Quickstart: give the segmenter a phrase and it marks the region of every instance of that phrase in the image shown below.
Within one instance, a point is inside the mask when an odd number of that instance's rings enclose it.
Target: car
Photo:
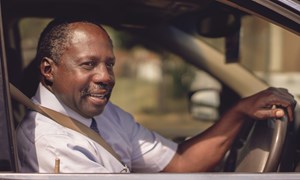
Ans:
[[[15,138],[15,129],[26,112],[26,107],[16,100],[11,91],[13,85],[19,89],[29,98],[33,95],[38,83],[38,73],[34,59],[37,40],[41,31],[50,20],[56,17],[75,16],[91,17],[103,24],[113,39],[117,63],[115,69],[117,81],[111,100],[135,116],[136,120],[146,127],[157,132],[174,141],[180,142],[210,127],[224,112],[241,98],[246,97],[271,86],[284,87],[288,89],[299,103],[300,91],[300,64],[298,63],[300,43],[300,2],[296,0],[145,0],[49,0],[45,1],[35,0],[1,0],[1,14],[0,109],[0,179],[85,179],[132,179],[136,178],[153,179],[194,179],[198,178],[207,179],[296,179],[300,178],[300,143],[299,138],[300,110],[298,105],[295,110],[295,119],[291,124],[285,120],[269,120],[265,122],[249,121],[243,128],[230,149],[212,173],[178,174],[163,173],[151,174],[42,174],[18,173],[17,144]]]

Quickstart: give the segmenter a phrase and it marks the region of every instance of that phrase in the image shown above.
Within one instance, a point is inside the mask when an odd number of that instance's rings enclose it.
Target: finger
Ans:
[[[294,119],[294,108],[296,107],[292,106],[289,106],[287,109],[288,117],[289,121],[293,121]]]
[[[297,102],[295,101],[297,100],[291,99],[285,102],[281,101],[282,102],[275,103],[278,108],[283,108],[285,111],[289,120],[289,121],[293,121],[294,117],[294,110],[296,106]]]
[[[269,88],[272,93],[272,96],[274,96],[272,99],[276,101],[277,100],[281,101],[281,103],[283,103],[282,101],[285,101],[284,105],[285,107],[289,105],[294,104],[295,102],[294,96],[290,93],[289,93],[287,89],[283,88]]]
[[[275,109],[275,118],[282,118],[285,114],[284,110],[280,109]]]
[[[280,90],[278,92],[283,96],[288,96],[292,102],[293,100],[294,102],[294,95],[289,92],[288,89],[282,88],[277,88]]]

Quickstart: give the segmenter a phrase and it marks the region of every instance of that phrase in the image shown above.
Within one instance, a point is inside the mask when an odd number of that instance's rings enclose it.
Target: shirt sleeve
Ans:
[[[132,168],[134,172],[159,172],[163,170],[168,164],[171,160],[176,152],[177,148],[177,144],[170,140],[163,137],[157,133],[149,130],[138,124],[137,123],[133,136],[132,144],[133,148],[132,163]]]

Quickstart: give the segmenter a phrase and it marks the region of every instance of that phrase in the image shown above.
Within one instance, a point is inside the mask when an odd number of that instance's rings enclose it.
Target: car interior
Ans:
[[[39,81],[38,62],[34,60],[36,44],[39,34],[49,21],[56,17],[79,16],[92,17],[101,23],[110,33],[115,44],[118,63],[115,70],[118,77],[115,94],[112,100],[125,107],[136,116],[140,123],[158,132],[175,141],[179,142],[211,126],[223,113],[240,99],[270,86],[259,74],[268,66],[263,60],[267,55],[257,49],[257,53],[264,58],[257,58],[254,52],[242,53],[242,45],[246,40],[253,45],[251,34],[254,30],[260,34],[263,30],[267,31],[270,23],[275,24],[285,30],[294,44],[299,44],[300,27],[299,23],[300,11],[294,6],[283,6],[282,2],[253,1],[195,0],[80,0],[73,1],[67,0],[1,0],[2,24],[1,76],[0,89],[0,104],[5,110],[1,111],[1,144],[6,145],[0,152],[0,172],[17,172],[16,150],[17,146],[14,141],[15,129],[26,112],[26,108],[15,100],[7,97],[9,93],[8,83],[13,84],[29,98],[33,96]],[[269,120],[265,122],[258,122],[251,120],[246,123],[222,162],[215,168],[214,172],[299,172],[300,149],[299,132],[299,106],[295,111],[296,119],[293,123],[288,123],[287,118],[280,120]],[[129,96],[127,88],[143,88],[133,91],[136,96]],[[141,102],[127,108],[130,98]],[[243,55],[258,61],[245,61]],[[264,28],[251,30],[250,25]],[[210,82],[203,85],[198,83],[203,81]],[[151,100],[143,100],[145,96],[149,96]],[[174,131],[168,131],[166,127],[171,127]],[[253,21],[252,16],[258,16]],[[264,38],[260,35],[257,39]]]

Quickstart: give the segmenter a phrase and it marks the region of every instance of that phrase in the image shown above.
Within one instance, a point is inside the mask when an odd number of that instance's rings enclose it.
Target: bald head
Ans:
[[[79,27],[81,27],[77,25],[84,24],[89,24],[95,27],[99,28],[100,32],[104,34],[109,40],[112,46],[112,42],[109,36],[102,26],[98,23],[92,20],[86,19],[53,19],[55,20],[51,21],[41,34],[38,45],[37,50],[36,60],[40,61],[44,58],[46,57],[52,59],[54,62],[59,63],[60,59],[61,56],[66,49],[69,45],[71,39],[74,34],[74,30]]]

